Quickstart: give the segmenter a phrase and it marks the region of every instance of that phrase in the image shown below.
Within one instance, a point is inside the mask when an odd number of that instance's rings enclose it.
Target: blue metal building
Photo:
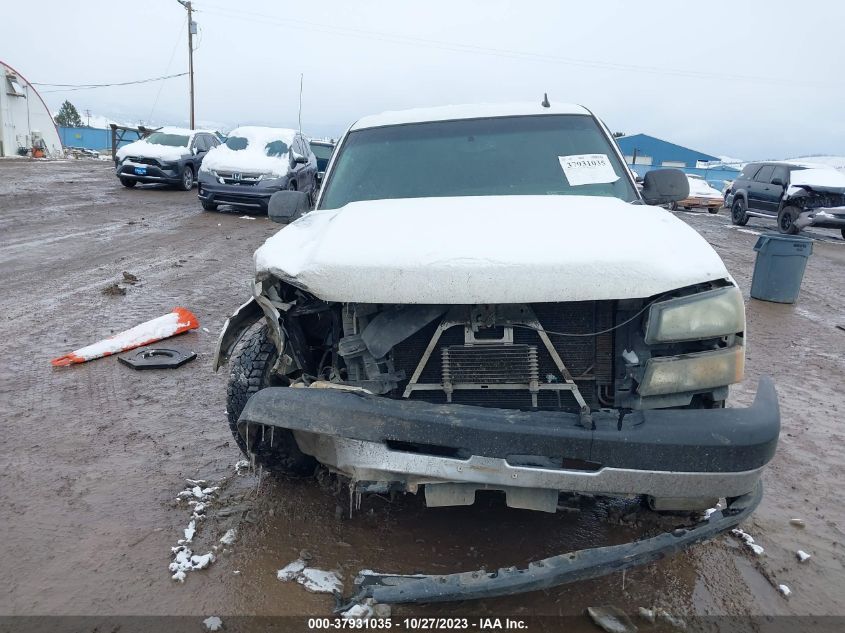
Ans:
[[[736,178],[739,173],[739,169],[723,165],[707,167],[707,163],[720,162],[718,157],[701,152],[644,134],[636,134],[617,138],[617,142],[629,166],[640,176],[653,169],[662,168],[678,168],[687,173],[701,176],[713,186],[721,190],[725,183]]]
[[[62,142],[65,147],[75,147],[100,151],[110,149],[111,145],[110,130],[88,127],[67,127],[59,126],[59,134]]]

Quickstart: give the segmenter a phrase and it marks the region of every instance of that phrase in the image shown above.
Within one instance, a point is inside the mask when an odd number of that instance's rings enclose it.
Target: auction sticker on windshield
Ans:
[[[571,186],[594,184],[611,183],[616,181],[620,178],[615,172],[606,154],[590,154],[588,155],[579,155],[559,156],[559,161],[568,181]]]

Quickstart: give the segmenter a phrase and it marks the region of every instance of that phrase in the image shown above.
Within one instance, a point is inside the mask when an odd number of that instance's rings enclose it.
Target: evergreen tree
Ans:
[[[75,106],[67,100],[65,100],[55,118],[57,125],[64,127],[82,127],[83,124],[80,116]]]

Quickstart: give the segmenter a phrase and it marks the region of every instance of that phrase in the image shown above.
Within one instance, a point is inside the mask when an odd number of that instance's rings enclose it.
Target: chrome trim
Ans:
[[[473,456],[465,460],[392,450],[379,443],[294,431],[297,442],[303,451],[355,480],[368,481],[401,481],[411,489],[429,483],[468,482],[494,488],[529,488],[608,495],[642,494],[657,497],[734,497],[748,493],[760,478],[763,468],[738,472],[683,472],[604,468],[597,471],[583,471],[515,466],[500,458]]]

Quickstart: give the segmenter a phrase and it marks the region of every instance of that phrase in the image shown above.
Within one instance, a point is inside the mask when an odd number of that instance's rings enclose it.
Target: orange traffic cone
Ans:
[[[90,360],[118,353],[149,344],[199,327],[199,321],[193,313],[183,307],[175,307],[173,311],[163,316],[148,321],[108,338],[88,346],[81,348],[51,361],[52,365],[57,367],[86,362]]]

